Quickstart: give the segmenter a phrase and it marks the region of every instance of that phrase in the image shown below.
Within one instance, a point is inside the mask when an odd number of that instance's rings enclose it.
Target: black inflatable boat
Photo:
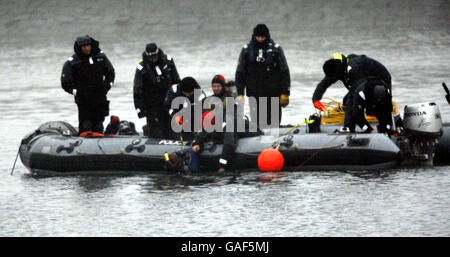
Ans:
[[[232,167],[237,170],[258,169],[257,158],[264,149],[277,147],[284,157],[284,170],[372,170],[389,169],[407,165],[431,167],[435,164],[449,164],[450,148],[450,124],[443,125],[438,107],[433,103],[419,103],[405,107],[404,115],[401,125],[401,134],[397,135],[352,133],[341,133],[338,128],[343,125],[320,125],[321,121],[313,123],[317,125],[287,126],[275,130],[265,130],[263,135],[239,139]],[[183,141],[149,138],[142,135],[126,135],[94,137],[78,137],[77,131],[68,122],[46,122],[22,140],[19,151],[22,162],[34,174],[52,174],[124,172],[138,171],[151,172],[163,171],[165,162],[164,154],[190,147]],[[222,151],[222,145],[211,142],[206,145],[200,155],[201,171],[215,171],[218,167],[218,160]]]
[[[87,138],[72,136],[67,128],[72,127],[65,122],[48,122],[22,140],[20,148],[20,157],[24,165],[34,173],[57,173],[119,171],[162,171],[164,163],[164,153],[172,153],[184,147],[188,147],[185,142],[170,140],[148,138],[144,136],[128,136],[124,135]],[[279,144],[279,149],[285,160],[285,170],[300,169],[329,170],[359,170],[388,169],[397,166],[401,158],[401,152],[395,143],[386,136],[381,134],[335,134],[331,133],[307,134],[296,131],[279,137],[268,135],[239,139],[233,167],[240,170],[257,168],[257,158],[261,151]],[[222,151],[222,144],[208,143],[200,156],[202,170],[213,171],[217,169],[218,159]]]

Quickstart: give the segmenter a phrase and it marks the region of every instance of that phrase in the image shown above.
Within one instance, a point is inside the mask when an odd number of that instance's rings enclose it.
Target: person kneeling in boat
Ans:
[[[222,155],[219,159],[219,167],[218,172],[223,172],[229,165],[230,160],[233,158],[236,146],[237,136],[236,130],[233,132],[226,132],[226,128],[224,125],[224,132],[220,132],[214,131],[210,133],[204,130],[201,132],[195,134],[194,140],[191,145],[194,151],[199,153],[203,148],[203,144],[208,141],[212,140],[218,143],[223,143],[223,148]],[[219,74],[213,77],[211,83],[213,94],[205,100],[205,106],[210,107],[202,116],[202,128],[208,127],[215,124],[215,116],[209,111],[216,108],[216,104],[213,102],[220,100],[222,104],[222,109],[224,120],[226,122],[226,115],[227,97],[233,97],[232,89],[229,88],[235,87],[234,81],[227,83],[225,77]],[[237,106],[235,105],[234,111],[236,115]]]
[[[223,144],[222,153],[218,160],[218,172],[223,172],[227,169],[231,167],[231,163],[234,158],[236,146],[237,146],[237,134],[236,130],[233,132],[226,132],[226,125],[224,125],[224,132],[218,132],[214,130],[213,132],[207,132],[206,126],[204,131],[195,134],[194,140],[191,144],[192,148],[195,153],[200,153],[204,148],[204,144],[209,141],[213,141],[214,143]],[[202,123],[214,125],[215,123],[215,118],[210,111],[206,111],[203,116]]]
[[[365,113],[373,115],[378,119],[379,123],[376,130],[380,133],[385,133],[392,134],[393,132],[392,116],[393,108],[391,91],[387,84],[380,80],[371,78],[357,87],[354,93],[353,98],[352,114],[349,122],[350,130],[355,130],[355,124],[357,124],[363,129],[365,133],[374,133],[375,131],[365,117]]]
[[[325,76],[317,86],[313,94],[312,101],[315,107],[321,111],[325,111],[325,106],[320,101],[328,87],[340,80],[349,91],[344,97],[343,102],[345,112],[344,125],[343,131],[354,132],[354,125],[351,129],[350,118],[352,116],[353,96],[356,88],[367,81],[371,77],[378,79],[384,82],[388,89],[391,90],[391,76],[385,66],[376,60],[375,60],[364,55],[357,55],[351,54],[347,56],[342,54],[334,53],[332,59],[327,60],[323,65],[323,69]]]
[[[184,77],[179,84],[172,85],[172,86],[168,91],[164,101],[164,105],[169,116],[170,117],[168,127],[173,129],[169,130],[169,138],[179,139],[181,135],[186,140],[191,140],[195,132],[194,120],[195,116],[194,110],[199,109],[202,113],[203,109],[203,102],[206,98],[206,94],[201,89],[197,81],[191,77]],[[175,132],[173,127],[171,127],[172,119],[182,126],[181,134]],[[182,105],[181,111],[178,111],[174,108],[179,108],[180,105]],[[187,116],[177,116],[181,113]],[[182,98],[177,99],[178,97]],[[174,100],[178,101],[173,102]]]

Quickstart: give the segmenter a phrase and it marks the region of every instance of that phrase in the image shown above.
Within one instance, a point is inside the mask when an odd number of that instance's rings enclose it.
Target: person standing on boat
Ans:
[[[115,77],[115,72],[113,66],[109,60],[99,47],[99,42],[87,35],[76,38],[74,45],[74,53],[64,64],[61,77],[61,84],[63,89],[70,94],[75,95],[75,101],[78,107],[79,130],[79,134],[88,131],[103,133],[103,124],[105,117],[109,115],[109,102],[106,95],[113,85]]]
[[[164,99],[171,85],[176,84],[180,82],[180,78],[173,59],[170,55],[165,54],[155,43],[149,43],[142,54],[142,58],[139,62],[135,73],[133,94],[134,96],[134,104],[139,118],[146,117],[148,132],[147,136],[161,138],[167,138],[168,125],[169,117],[164,107]]]
[[[320,101],[328,87],[340,80],[349,91],[344,97],[343,102],[345,109],[344,127],[341,129],[344,131],[354,132],[355,127],[351,120],[353,109],[353,102],[355,89],[359,86],[367,82],[368,78],[375,78],[384,82],[389,90],[391,90],[391,76],[385,66],[376,60],[364,55],[359,55],[351,54],[347,56],[335,52],[332,59],[327,60],[323,65],[323,69],[325,76],[316,87],[312,99],[313,104],[318,110],[325,111],[325,106]]]
[[[279,97],[279,101],[278,112],[279,110],[278,125],[281,121],[281,107],[285,108],[289,104],[290,86],[290,74],[288,65],[283,51],[279,44],[275,43],[271,38],[268,27],[264,24],[258,24],[253,31],[252,37],[249,43],[245,45],[241,51],[235,76],[236,85],[239,98],[243,101],[245,90],[247,97],[256,97],[256,106],[250,102],[251,117],[257,117],[257,126],[260,126],[261,115],[266,115],[267,124],[272,124],[271,109],[271,97]],[[267,113],[262,113],[259,108],[260,97],[267,97]]]

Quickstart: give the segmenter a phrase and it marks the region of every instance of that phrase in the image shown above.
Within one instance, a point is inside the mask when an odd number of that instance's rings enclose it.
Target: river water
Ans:
[[[289,106],[284,110],[282,124],[296,124],[314,112],[311,99],[315,86],[322,77],[321,65],[335,52],[365,54],[382,62],[392,74],[394,99],[402,110],[407,103],[434,102],[438,104],[444,121],[450,122],[450,108],[446,102],[441,84],[450,77],[449,1],[244,1],[101,1],[94,4],[90,1],[30,1],[0,1],[0,122],[0,229],[0,236],[450,236],[450,175],[448,166],[425,169],[405,169],[376,172],[287,172],[276,175],[263,174],[257,171],[239,174],[192,176],[181,177],[158,174],[132,174],[125,176],[102,176],[32,177],[19,160],[12,177],[10,173],[22,137],[46,121],[60,119],[77,126],[77,109],[72,97],[61,89],[59,79],[63,63],[73,52],[73,42],[77,36],[88,34],[100,41],[100,46],[115,66],[116,82],[108,97],[111,102],[111,113],[135,123],[139,131],[146,121],[138,119],[133,107],[132,84],[135,68],[146,43],[154,41],[174,58],[181,77],[192,76],[198,80],[207,93],[211,93],[210,80],[214,74],[222,73],[227,79],[233,79],[240,48],[249,41],[253,26],[262,22],[267,24],[275,41],[283,47],[291,72],[291,97]],[[345,94],[343,85],[337,84],[327,90],[326,96],[340,101]]]

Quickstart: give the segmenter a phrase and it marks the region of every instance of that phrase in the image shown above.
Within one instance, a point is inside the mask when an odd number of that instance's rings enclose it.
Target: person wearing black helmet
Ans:
[[[142,54],[142,58],[139,62],[135,72],[133,96],[135,108],[137,109],[139,118],[146,117],[148,130],[144,129],[146,136],[155,137],[163,138],[167,137],[168,126],[168,116],[164,106],[164,99],[171,85],[176,84],[180,82],[180,78],[173,59],[170,55],[165,54],[155,43],[149,43]]]
[[[199,110],[201,116],[203,109],[203,103],[206,98],[205,94],[198,83],[194,78],[190,77],[186,77],[182,79],[180,83],[172,85],[169,89],[166,96],[164,100],[164,106],[166,111],[169,116],[169,121],[168,125],[169,129],[169,137],[178,137],[178,134],[174,132],[171,126],[172,120],[183,126],[183,128],[189,128],[189,130],[183,130],[181,134],[183,138],[188,140],[192,138],[193,134],[195,131],[195,109]],[[184,117],[184,120],[177,120],[181,117],[177,115],[181,112],[177,109],[180,109],[179,106],[172,106],[172,102],[178,97],[181,97],[182,102],[177,102],[182,104],[182,108],[181,108],[183,112],[190,112],[190,121]],[[174,105],[178,105],[175,102]]]
[[[279,97],[279,118],[278,123],[281,122],[281,107],[285,107],[289,104],[290,86],[290,74],[288,65],[283,51],[279,44],[275,43],[270,35],[268,27],[264,24],[258,24],[254,29],[250,42],[244,46],[240,54],[237,68],[235,76],[236,85],[239,98],[243,100],[245,91],[247,96],[256,98],[256,106],[250,106],[252,114],[256,113],[257,123],[259,126],[260,114],[259,105],[260,97],[267,97],[267,112],[263,114],[267,116],[267,124],[272,124],[271,111],[271,97]]]
[[[344,127],[341,131],[347,131],[354,132],[354,123],[353,126],[351,120],[353,109],[354,92],[359,86],[366,83],[369,78],[374,78],[383,81],[391,92],[391,76],[385,66],[376,60],[364,55],[359,55],[351,54],[347,56],[338,53],[334,53],[332,58],[326,61],[323,65],[323,69],[325,76],[316,87],[312,99],[313,105],[319,110],[324,111],[325,107],[320,101],[328,87],[340,80],[349,91],[344,97],[343,102],[345,109]]]
[[[382,81],[382,80],[370,78],[366,82],[361,84],[355,91],[353,97],[353,109],[349,124],[350,130],[354,130],[355,124],[357,124],[363,129],[365,133],[372,133],[375,131],[365,117],[365,113],[373,115],[376,117],[379,123],[376,130],[380,133],[393,133],[392,115],[393,109],[391,91],[387,84]]]
[[[61,84],[63,89],[70,94],[75,95],[75,101],[78,107],[79,130],[79,134],[88,131],[103,133],[103,123],[105,116],[109,116],[109,102],[106,95],[113,85],[115,77],[115,72],[113,66],[109,60],[99,47],[99,42],[87,35],[76,38],[74,45],[74,53],[64,64],[61,76]]]

